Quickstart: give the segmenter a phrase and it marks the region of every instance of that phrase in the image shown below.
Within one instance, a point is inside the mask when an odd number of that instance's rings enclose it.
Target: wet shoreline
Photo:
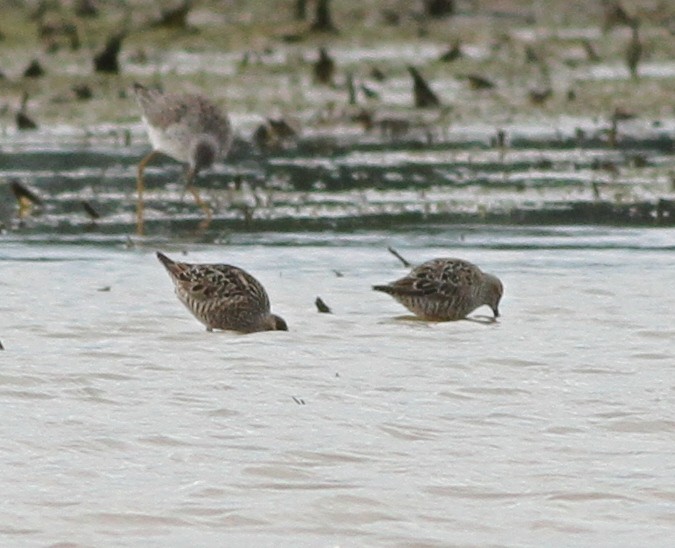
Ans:
[[[414,6],[393,14],[350,2],[333,6],[338,33],[316,33],[292,16],[291,2],[275,18],[257,1],[222,15],[214,2],[201,2],[189,12],[185,26],[157,26],[158,7],[134,1],[130,12],[105,6],[94,19],[76,16],[70,4],[48,9],[40,17],[15,3],[6,15],[0,65],[6,76],[0,83],[6,97],[0,119],[3,158],[0,164],[0,219],[6,231],[76,231],[131,232],[135,165],[149,147],[127,86],[136,79],[174,90],[203,91],[231,111],[238,139],[226,162],[199,179],[199,186],[209,195],[216,212],[212,236],[222,230],[352,230],[425,223],[589,224],[639,226],[673,226],[675,191],[675,114],[670,91],[675,83],[674,50],[666,17],[646,2],[636,2],[630,16],[638,19],[646,53],[637,78],[631,78],[623,58],[631,24],[618,22],[609,27],[598,5],[585,17],[562,1],[550,14],[515,0],[484,9],[459,1],[455,15],[441,19],[422,18]],[[150,172],[150,226],[163,232],[199,222],[199,213],[182,201],[181,167],[168,160],[158,162]],[[122,20],[128,31],[120,46],[118,75],[93,72],[92,57]],[[16,178],[44,198],[45,207],[18,223],[8,183]],[[439,99],[440,106],[415,109],[408,65],[415,65]],[[49,40],[39,33],[45,24],[74,24],[82,42],[75,50],[57,32]],[[334,58],[335,72],[328,84],[318,83],[313,72],[320,45]],[[27,93],[26,111],[39,125],[37,130],[16,130],[14,116],[23,93]],[[34,56],[44,67],[44,75],[22,78],[21,72]],[[102,213],[93,228],[81,208],[85,200]],[[462,51],[451,63],[440,58],[453,41]],[[89,85],[92,97],[74,95],[73,85]],[[353,15],[360,15],[363,26],[344,24]],[[479,75],[494,86],[479,88]]]

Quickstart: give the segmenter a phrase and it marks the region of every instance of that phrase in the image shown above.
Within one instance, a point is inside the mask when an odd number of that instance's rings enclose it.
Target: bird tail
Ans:
[[[418,288],[411,287],[407,287],[402,285],[375,285],[371,288],[376,291],[380,291],[395,297],[420,297],[426,295],[428,292],[423,291]]]

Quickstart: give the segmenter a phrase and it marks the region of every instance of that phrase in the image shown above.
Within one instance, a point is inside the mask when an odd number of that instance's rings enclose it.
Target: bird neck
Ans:
[[[192,169],[195,174],[202,169],[209,168],[214,162],[216,158],[218,147],[215,139],[207,135],[203,135],[195,140],[191,156]]]

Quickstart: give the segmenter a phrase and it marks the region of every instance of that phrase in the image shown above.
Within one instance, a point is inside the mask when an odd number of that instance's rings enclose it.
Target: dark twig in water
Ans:
[[[325,47],[319,47],[319,58],[315,63],[313,69],[315,82],[320,84],[331,85],[333,84],[333,78],[335,70],[335,63],[332,57],[330,56]]]
[[[31,118],[23,111],[19,111],[16,115],[16,125],[19,130],[30,130],[37,129],[38,127],[37,123]]]
[[[44,76],[45,72],[39,61],[36,59],[34,59],[23,72],[23,76],[26,78],[38,78]]]
[[[351,72],[347,72],[346,80],[348,95],[348,105],[357,105],[356,92],[354,82],[353,74]]]
[[[534,105],[543,105],[551,96],[552,98],[553,90],[549,87],[541,89],[532,89],[528,91],[528,95],[530,102]]]
[[[400,260],[404,267],[411,267],[413,263],[411,263],[401,256],[394,248],[390,247],[387,247],[388,251],[392,254],[398,259]]]
[[[126,34],[122,32],[109,37],[104,48],[94,57],[94,66],[96,72],[113,73],[119,73],[119,64],[118,57],[121,47],[122,41]]]
[[[632,78],[636,80],[639,76],[638,71],[639,64],[642,56],[643,50],[642,44],[639,37],[639,26],[640,22],[638,19],[634,19],[631,23],[631,39],[626,50],[626,62]]]
[[[337,32],[337,27],[334,25],[330,9],[330,0],[317,0],[315,14],[315,18],[311,28],[312,31],[323,32]]]
[[[305,401],[301,398],[298,398],[294,396],[292,398],[295,403],[299,405],[305,405]]]
[[[420,108],[428,108],[440,106],[440,101],[438,97],[429,86],[426,81],[415,67],[409,65],[408,69],[413,79],[413,90],[415,107]]]
[[[82,199],[81,204],[85,211],[92,221],[95,221],[100,218],[100,214],[98,212],[88,201]]]
[[[424,5],[426,15],[433,18],[439,18],[451,16],[455,13],[455,4],[454,0],[425,0]]]
[[[294,15],[296,20],[301,21],[305,21],[307,17],[307,0],[296,0],[295,4]]]
[[[362,83],[360,86],[361,90],[366,98],[367,99],[379,99],[379,93],[378,93],[374,90],[370,88],[366,85]]]
[[[29,97],[27,92],[23,92],[22,100],[20,108],[16,115],[15,119],[18,130],[30,130],[37,129],[38,127],[37,123],[30,117],[26,114],[28,98]]]
[[[442,62],[452,62],[460,58],[463,54],[461,50],[461,43],[459,40],[455,40],[453,44],[449,48],[446,52],[441,55],[439,59]]]
[[[35,205],[40,206],[42,205],[42,201],[39,196],[16,179],[10,181],[10,187],[19,205],[20,212],[27,213],[30,208]]]
[[[98,16],[99,12],[98,8],[94,0],[78,0],[75,4],[74,10],[76,15],[79,17],[88,18],[93,18]]]
[[[483,76],[476,74],[466,74],[464,77],[468,82],[471,89],[476,90],[494,89],[496,86],[494,82],[487,78]]]
[[[596,181],[592,181],[591,185],[593,193],[593,197],[595,201],[599,201],[601,199],[601,195],[599,186],[597,182]]]
[[[0,342],[0,350],[4,350],[4,345],[3,347],[1,340]]]
[[[319,313],[332,313],[332,311],[331,310],[321,298],[322,297],[317,297],[315,301],[315,304]]]
[[[600,61],[601,59],[591,41],[587,39],[583,39],[581,43],[586,53],[589,62],[596,63]]]
[[[93,93],[91,87],[85,83],[77,84],[72,86],[72,90],[77,100],[88,100],[93,97]]]
[[[620,2],[616,1],[604,0],[603,3],[604,12],[603,31],[606,32],[617,26],[630,26],[633,19],[627,12]]]
[[[372,67],[370,71],[370,76],[379,82],[385,81],[386,77],[386,76],[382,70],[377,67]]]
[[[152,27],[159,27],[179,29],[187,29],[187,16],[192,7],[192,0],[184,0],[184,2],[176,7],[165,10],[163,10],[160,19],[151,24]]]

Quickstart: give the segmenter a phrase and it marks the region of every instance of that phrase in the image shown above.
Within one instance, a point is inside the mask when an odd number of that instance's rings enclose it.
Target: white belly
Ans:
[[[153,149],[169,156],[180,162],[188,163],[190,159],[190,146],[189,139],[183,139],[177,126],[171,126],[165,131],[161,131],[148,124],[147,120],[143,117],[143,121],[146,127],[149,139]]]

